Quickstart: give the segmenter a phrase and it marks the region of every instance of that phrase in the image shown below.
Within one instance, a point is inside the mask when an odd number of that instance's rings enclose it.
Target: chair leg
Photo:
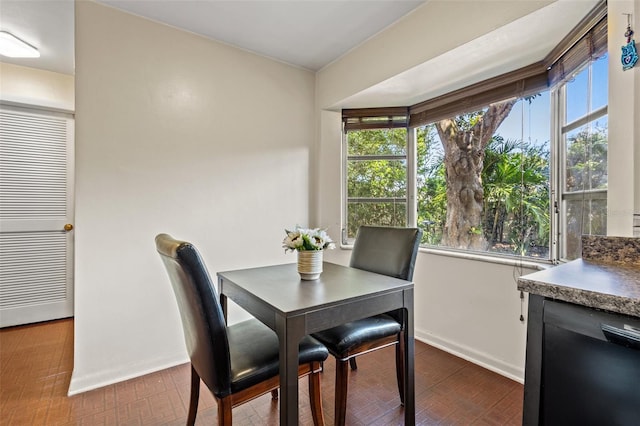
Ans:
[[[348,361],[336,360],[336,370],[335,393],[335,401],[334,422],[336,426],[344,426],[345,424],[347,397],[348,385],[349,365]]]
[[[271,391],[272,400],[278,400],[279,396],[279,394],[278,389],[275,389]]]
[[[322,400],[320,378],[320,372],[313,372],[308,376],[309,394],[314,426],[324,426],[324,420],[322,404]],[[312,365],[312,371],[317,371],[319,366],[318,362]]]
[[[232,409],[233,407],[232,402],[232,398],[229,396],[218,400],[218,426],[232,426]]]
[[[193,426],[195,423],[195,419],[197,414],[197,410],[199,398],[200,382],[200,378],[192,364],[191,367],[191,381],[190,398],[190,402],[187,421],[187,426]]]
[[[351,370],[357,370],[357,366],[356,357],[353,357],[349,359],[349,363],[350,363]]]
[[[398,387],[401,404],[404,406],[404,385],[405,381],[404,378],[405,364],[404,360],[405,354],[404,331],[399,332],[399,340],[396,346],[396,371]]]

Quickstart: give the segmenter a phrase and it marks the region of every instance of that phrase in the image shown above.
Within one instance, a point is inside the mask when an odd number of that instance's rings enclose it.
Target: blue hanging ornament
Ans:
[[[628,23],[627,29],[624,35],[627,39],[627,44],[621,47],[622,51],[621,59],[623,71],[630,69],[634,67],[638,60],[638,54],[635,45],[635,41],[631,39],[631,38],[634,33],[631,28],[629,20],[630,20],[630,15],[627,13]]]

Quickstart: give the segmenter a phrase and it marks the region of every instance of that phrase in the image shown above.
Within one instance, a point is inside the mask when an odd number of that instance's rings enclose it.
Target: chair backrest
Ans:
[[[216,289],[213,285],[208,272],[196,248],[188,242],[179,241],[166,234],[158,234],[155,239],[157,250],[167,270],[176,298],[181,318],[187,350],[193,367],[200,377],[214,394],[221,397],[230,394],[230,382],[231,378],[228,340],[225,320]]]
[[[350,261],[350,266],[361,269],[407,280],[412,280],[418,250],[423,231],[418,228],[410,228],[367,226],[359,226]]]

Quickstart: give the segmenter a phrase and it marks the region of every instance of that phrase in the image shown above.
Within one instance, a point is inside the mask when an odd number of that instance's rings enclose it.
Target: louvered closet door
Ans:
[[[36,322],[73,316],[73,231],[64,230],[72,225],[73,143],[74,120],[69,116],[41,113],[4,106],[0,108],[0,327]]]

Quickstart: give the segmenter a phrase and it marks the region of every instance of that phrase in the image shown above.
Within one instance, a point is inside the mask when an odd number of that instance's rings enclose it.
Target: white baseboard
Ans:
[[[88,374],[80,376],[73,372],[67,396],[71,396],[141,376],[189,362],[189,358],[183,354],[180,354],[154,361],[129,365],[125,368],[119,367],[101,371],[94,374]],[[471,348],[416,329],[414,337],[418,340],[504,376],[520,383],[524,383],[524,369],[504,362],[484,353],[475,350]]]
[[[67,396],[71,396],[141,376],[189,362],[189,358],[183,353],[181,354],[155,360],[152,362],[148,362],[132,364],[125,367],[120,366],[106,370],[103,370],[93,374],[77,375],[75,371],[73,372]]]
[[[488,354],[476,350],[467,346],[458,344],[449,340],[419,330],[415,330],[415,338],[420,341],[485,368],[520,383],[524,383],[524,367],[506,363]]]

